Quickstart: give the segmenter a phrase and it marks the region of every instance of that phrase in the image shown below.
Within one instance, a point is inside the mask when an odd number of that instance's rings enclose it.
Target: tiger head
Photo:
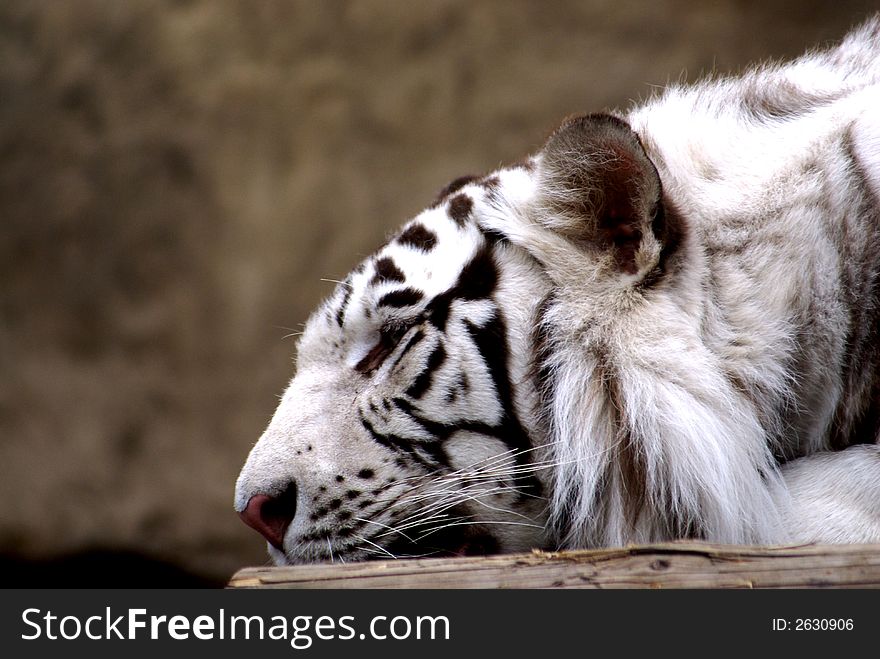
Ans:
[[[592,115],[567,121],[535,156],[485,176],[460,178],[445,188],[435,203],[401,228],[383,247],[356,267],[309,319],[298,343],[295,374],[264,434],[254,446],[237,482],[235,510],[268,540],[270,554],[277,563],[506,552],[553,545],[556,541],[550,529],[572,495],[558,491],[559,458],[554,445],[553,401],[543,382],[554,366],[545,318],[552,317],[553,299],[567,295],[567,279],[594,281],[598,300],[609,280],[625,287],[648,279],[662,261],[663,214],[659,177],[638,138],[624,121],[605,115]]]

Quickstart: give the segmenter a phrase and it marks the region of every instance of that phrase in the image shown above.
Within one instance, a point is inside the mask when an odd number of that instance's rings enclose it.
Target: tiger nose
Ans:
[[[256,530],[274,547],[283,551],[283,541],[285,533],[296,513],[296,483],[292,483],[278,495],[274,496],[263,494],[256,494],[250,498],[244,510],[239,513],[244,523]]]

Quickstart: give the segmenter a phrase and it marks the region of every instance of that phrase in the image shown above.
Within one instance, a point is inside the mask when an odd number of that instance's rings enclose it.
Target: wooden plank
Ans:
[[[232,588],[627,588],[880,588],[880,545],[816,545],[773,547],[733,546],[693,542],[679,542],[609,549],[501,555],[480,557],[387,560],[350,564],[321,564],[284,567],[244,568],[235,574],[228,585]]]

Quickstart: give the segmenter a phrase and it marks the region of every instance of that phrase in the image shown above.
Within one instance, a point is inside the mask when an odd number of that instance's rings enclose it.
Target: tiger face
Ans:
[[[526,199],[533,187],[531,164],[479,178],[465,178],[450,184],[433,205],[403,227],[386,245],[360,264],[310,318],[298,343],[296,371],[267,430],[253,449],[237,483],[235,505],[244,518],[268,539],[270,554],[277,563],[485,553],[524,550],[545,545],[547,478],[530,347],[535,314],[550,284],[535,260],[480,221],[510,211],[509,205]]]

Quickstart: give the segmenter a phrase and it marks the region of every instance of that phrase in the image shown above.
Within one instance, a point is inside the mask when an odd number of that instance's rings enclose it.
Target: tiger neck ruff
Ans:
[[[830,51],[812,53],[787,65],[758,67],[742,76],[671,89],[628,113],[577,116],[564,121],[539,152],[512,167],[452,182],[435,202],[350,273],[310,319],[298,344],[296,372],[267,430],[252,450],[236,485],[235,509],[266,538],[276,563],[518,551],[533,547],[578,548],[691,537],[734,544],[872,538],[870,502],[846,518],[828,474],[851,473],[878,500],[880,454],[875,446],[811,456],[877,440],[880,417],[878,338],[880,251],[880,20],[873,18]],[[862,490],[851,501],[870,501]]]

